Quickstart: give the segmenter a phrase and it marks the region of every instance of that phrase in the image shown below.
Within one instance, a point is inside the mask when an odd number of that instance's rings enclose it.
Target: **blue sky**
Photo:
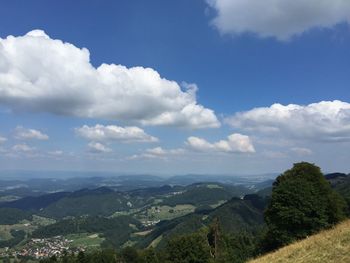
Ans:
[[[314,162],[327,171],[349,171],[350,111],[350,73],[350,33],[349,29],[350,5],[347,1],[324,1],[323,5],[307,6],[303,1],[287,1],[278,5],[273,1],[260,2],[238,0],[131,1],[5,1],[0,4],[0,60],[4,61],[0,66],[0,164],[3,170],[19,169],[34,170],[101,170],[131,173],[177,174],[182,173],[208,173],[241,174],[278,172],[291,166],[293,162],[304,160]]]

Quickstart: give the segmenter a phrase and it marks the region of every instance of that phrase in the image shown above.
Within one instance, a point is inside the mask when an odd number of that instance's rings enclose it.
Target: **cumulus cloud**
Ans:
[[[136,154],[128,158],[126,158],[130,160],[137,159],[146,158],[153,159],[155,158],[166,159],[172,156],[175,156],[183,154],[186,152],[185,150],[181,148],[175,149],[164,149],[161,147],[156,147],[154,148],[146,149],[144,153],[140,154]]]
[[[252,132],[273,135],[277,134],[283,137],[295,139],[303,139],[315,141],[350,141],[350,103],[334,100],[336,101],[322,101],[317,103],[313,103],[305,106],[301,105],[291,104],[287,105],[275,104],[269,107],[263,107],[257,108],[244,112],[237,113],[231,117],[227,118],[225,121],[233,127]]]
[[[91,142],[88,144],[88,148],[89,152],[94,153],[107,153],[112,151],[113,150],[109,148],[103,144],[102,144],[98,142]]]
[[[196,97],[197,88],[193,85],[187,85],[182,89],[178,83],[161,77],[158,72],[151,68],[137,67],[128,68],[122,65],[110,64],[103,64],[96,68],[90,63],[90,54],[86,48],[79,48],[71,44],[55,39],[51,39],[44,31],[34,30],[23,36],[16,37],[12,36],[0,40],[0,103],[14,110],[34,111],[88,118],[96,118],[123,121],[145,125],[168,125],[185,127],[193,129],[200,128],[212,128],[221,126],[213,110],[206,108],[198,103]]]
[[[152,136],[148,134],[142,129],[138,127],[123,127],[112,125],[105,126],[98,124],[94,126],[89,126],[85,125],[79,128],[76,128],[75,131],[77,135],[86,139],[94,141],[112,141],[133,142],[157,142],[158,140],[157,138]]]
[[[1,144],[7,141],[7,138],[0,136],[0,144]]]
[[[21,127],[23,126],[19,126],[17,127],[16,127],[14,136],[16,139],[25,140],[29,140],[33,139],[40,140],[48,140],[49,138],[49,136],[45,134],[38,130],[32,129],[28,129]]]
[[[192,136],[187,139],[186,144],[192,149],[196,151],[203,152],[212,152],[235,153],[254,153],[255,149],[249,137],[245,135],[235,133],[228,136],[226,140],[221,140],[217,142],[211,143],[201,138]]]
[[[295,35],[299,35],[308,30],[315,28],[331,28],[339,23],[345,22],[350,23],[350,1],[346,0],[275,0],[267,0],[263,1],[255,0],[207,0],[207,3],[216,11],[216,15],[212,22],[222,34],[231,34],[235,35],[248,32],[253,33],[261,37],[274,37],[280,40],[286,40]]]

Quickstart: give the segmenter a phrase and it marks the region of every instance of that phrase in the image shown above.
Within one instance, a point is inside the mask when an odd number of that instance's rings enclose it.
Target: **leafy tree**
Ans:
[[[218,218],[216,218],[213,223],[209,226],[209,230],[207,236],[209,244],[211,248],[211,254],[217,263],[224,263],[228,262],[233,263],[242,263],[252,256],[255,249],[255,245],[252,238],[251,234],[243,232],[232,234],[226,234],[222,232]]]
[[[139,257],[138,253],[136,249],[132,247],[125,247],[121,252],[121,262],[130,263],[135,263],[139,262]]]
[[[112,249],[106,249],[104,250],[95,252],[87,258],[89,258],[89,261],[87,262],[91,262],[109,263],[113,263],[117,262],[116,260],[117,256],[116,252]]]
[[[158,263],[162,262],[162,261],[159,256],[153,248],[149,248],[144,250],[140,253],[140,262],[143,263]]]
[[[84,252],[80,251],[77,256],[77,262],[80,263],[87,263],[88,261],[86,257]]]
[[[176,237],[169,241],[166,248],[166,253],[168,262],[179,263],[202,263],[211,262],[210,246],[208,244],[207,237],[201,233],[192,234]]]
[[[265,213],[265,220],[268,226],[268,230],[263,242],[265,250],[272,250],[298,239],[303,238],[320,230],[334,225],[345,217],[345,202],[337,193],[332,190],[330,185],[326,180],[318,166],[305,162],[295,163],[292,169],[286,171],[276,179],[273,186],[273,190],[270,203]]]

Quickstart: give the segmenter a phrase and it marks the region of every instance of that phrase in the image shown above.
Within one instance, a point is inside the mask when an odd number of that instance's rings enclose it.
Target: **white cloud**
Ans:
[[[184,149],[164,149],[160,147],[154,147],[156,148],[147,149],[146,152],[148,154],[159,156],[170,155],[175,155],[184,153]]]
[[[112,151],[113,150],[104,145],[100,143],[96,142],[90,142],[88,145],[89,152],[94,153],[107,153]]]
[[[228,136],[226,140],[221,140],[217,142],[211,143],[202,138],[194,137],[193,136],[188,138],[186,144],[194,150],[202,152],[213,152],[236,153],[254,153],[255,149],[249,137],[245,135],[235,133]]]
[[[158,158],[162,159],[166,159],[169,157],[174,156],[178,156],[183,154],[186,152],[185,150],[180,148],[176,149],[164,149],[161,147],[156,147],[154,148],[146,149],[144,153],[140,154],[136,154],[132,156],[127,158],[128,159],[130,160],[137,159],[145,158],[150,159]]]
[[[7,138],[0,136],[0,144],[1,144],[7,141]]]
[[[25,140],[35,139],[40,140],[48,140],[49,138],[49,136],[45,134],[38,130],[32,129],[27,129],[20,126],[19,126],[17,127],[16,127],[14,136],[16,139]]]
[[[304,147],[294,147],[290,149],[292,150],[292,151],[299,155],[306,156],[306,155],[310,155],[312,154],[312,150],[309,149]]]
[[[121,127],[113,125],[104,126],[104,125],[97,124],[97,125],[91,127],[86,125],[75,129],[77,135],[84,138],[94,141],[111,141],[134,142],[157,142],[158,140],[157,138],[147,134],[144,130],[138,127]]]
[[[96,68],[91,64],[89,51],[85,48],[81,49],[69,43],[65,43],[60,40],[52,39],[41,30],[34,30],[23,36],[16,37],[12,36],[0,40],[0,103],[14,110],[34,111],[88,118],[99,118],[111,120],[125,121],[131,123],[139,123],[143,125],[168,125],[185,127],[193,129],[200,128],[212,128],[221,126],[214,112],[197,103],[196,96],[196,86],[186,84],[183,91],[176,81],[171,81],[161,77],[158,72],[150,68],[136,67],[128,68],[122,65],[110,64],[103,64]]]
[[[299,35],[310,29],[317,28],[331,28],[339,23],[345,22],[350,23],[350,1],[346,0],[266,0],[262,1],[258,0],[207,0],[207,4],[216,10],[216,16],[212,22],[222,34],[231,34],[236,35],[248,32],[253,33],[261,37],[274,37],[280,40],[286,40],[295,35]]]
[[[249,111],[237,113],[225,121],[233,127],[241,129],[250,132],[271,135],[278,135],[290,139],[301,139],[315,141],[350,141],[350,103],[339,101],[323,101],[304,106],[302,105],[290,104],[285,106],[280,104],[274,104],[268,107],[255,108]]]
[[[30,153],[36,150],[34,149],[36,148],[26,145],[28,144],[17,144],[12,147],[12,150],[17,153]]]

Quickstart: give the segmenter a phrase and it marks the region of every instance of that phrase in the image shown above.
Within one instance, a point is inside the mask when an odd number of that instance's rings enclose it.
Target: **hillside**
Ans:
[[[330,182],[334,190],[338,192],[341,196],[342,195],[348,204],[349,208],[349,214],[350,212],[350,175],[349,175],[342,173],[334,173],[326,175],[327,180]]]
[[[298,242],[282,248],[275,252],[248,262],[250,263],[293,263],[297,262],[300,263],[312,263],[335,262],[350,262],[350,220],[348,220],[338,225],[333,229],[325,231]]]
[[[182,235],[196,232],[201,228],[210,225],[216,217],[219,221],[223,231],[227,234],[241,233],[242,231],[247,232],[253,232],[255,231],[264,224],[263,219],[263,210],[266,204],[264,199],[256,195],[248,195],[243,199],[237,198],[233,198],[218,207],[214,209],[200,211],[167,221],[167,220],[161,222],[147,235],[139,242],[139,247],[146,247],[157,240],[156,245],[163,248],[167,241],[178,235]]]

